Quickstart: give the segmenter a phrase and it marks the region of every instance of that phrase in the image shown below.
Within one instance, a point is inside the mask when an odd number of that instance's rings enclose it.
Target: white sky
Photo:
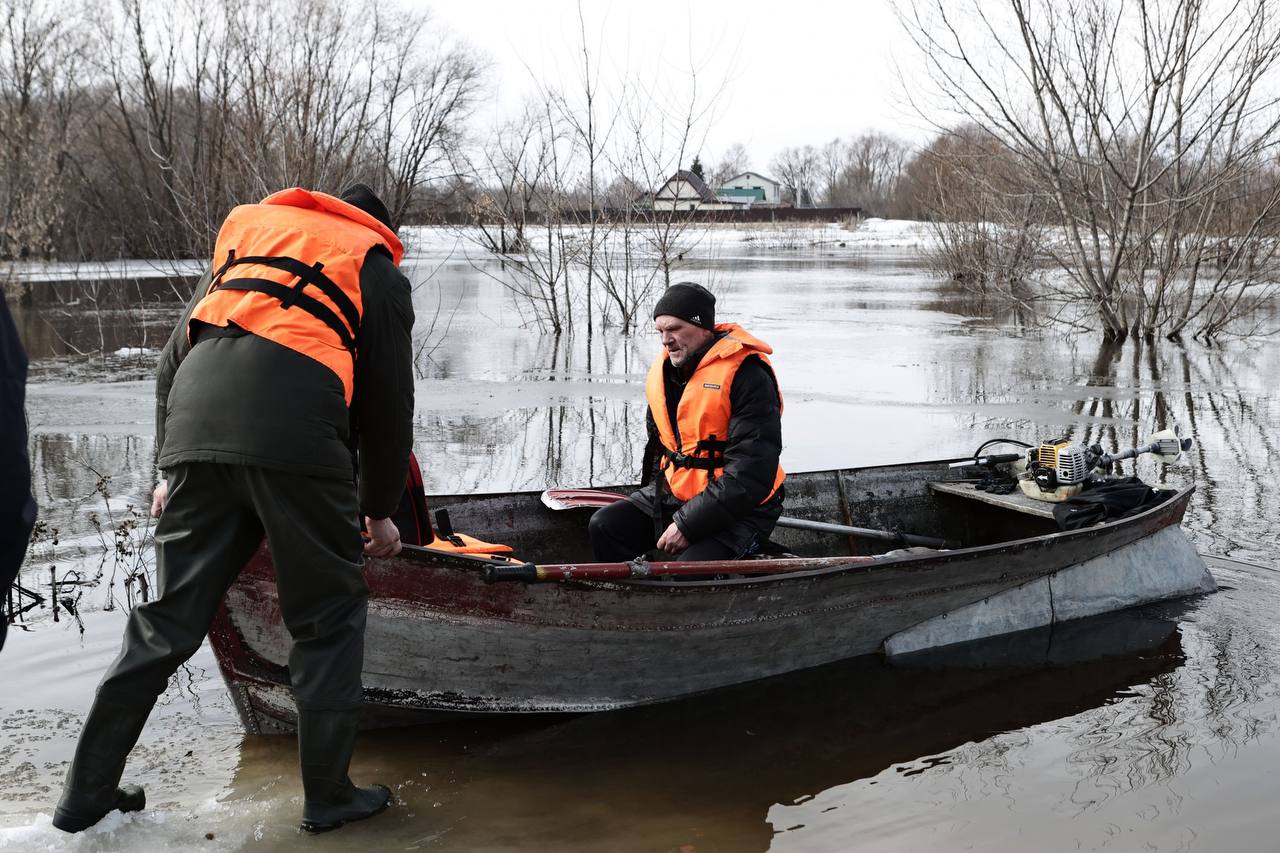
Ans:
[[[770,158],[783,146],[817,144],[875,128],[918,143],[930,137],[922,122],[901,105],[894,58],[909,62],[911,49],[887,0],[767,0],[645,0],[625,2],[583,0],[588,40],[608,63],[604,72],[656,79],[674,87],[684,84],[691,57],[699,68],[699,87],[726,84],[700,154],[709,169],[729,144],[741,141],[750,153],[752,168],[767,172]],[[492,99],[477,118],[481,126],[515,113],[534,88],[533,79],[572,81],[579,43],[576,0],[438,0],[427,3],[438,21],[490,59]]]

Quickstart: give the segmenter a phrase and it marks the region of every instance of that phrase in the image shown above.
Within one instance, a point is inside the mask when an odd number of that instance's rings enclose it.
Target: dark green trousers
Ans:
[[[293,640],[288,666],[298,709],[343,711],[358,708],[362,700],[361,675],[368,592],[362,573],[362,551],[355,484],[349,481],[311,477],[250,466],[215,463],[187,463],[170,470],[168,503],[155,529],[157,564],[157,597],[131,611],[121,651],[97,690],[102,699],[134,706],[153,704],[176,669],[200,647],[223,595],[266,535],[272,553],[283,620]]]

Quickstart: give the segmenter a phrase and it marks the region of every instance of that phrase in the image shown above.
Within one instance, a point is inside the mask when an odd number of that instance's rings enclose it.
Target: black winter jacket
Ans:
[[[28,454],[28,439],[24,404],[27,358],[2,293],[0,293],[0,598],[4,597],[21,566],[28,547],[28,538],[36,518],[36,507],[31,492],[31,472]],[[4,644],[7,620],[0,619],[0,649]]]

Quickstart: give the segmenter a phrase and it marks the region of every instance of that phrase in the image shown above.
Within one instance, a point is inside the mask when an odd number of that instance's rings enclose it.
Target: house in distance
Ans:
[[[755,172],[747,171],[727,179],[716,191],[717,197],[743,202],[749,205],[781,205],[782,195],[782,187],[777,181]]]
[[[745,210],[754,207],[779,207],[782,189],[778,182],[754,172],[745,172],[735,176],[713,190],[700,176],[689,170],[679,170],[653,194],[653,210]]]
[[[860,218],[863,214],[861,207],[820,207],[815,205],[807,188],[797,190],[759,173],[747,171],[734,175],[713,188],[695,171],[681,169],[671,176],[654,193],[641,195],[633,203],[636,208],[691,214],[696,218],[719,222],[740,221],[831,221]]]

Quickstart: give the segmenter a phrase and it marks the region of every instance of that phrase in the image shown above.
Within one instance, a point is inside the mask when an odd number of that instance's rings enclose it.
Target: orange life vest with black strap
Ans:
[[[670,355],[664,350],[653,362],[646,381],[646,398],[662,444],[663,457],[660,464],[672,495],[680,501],[688,501],[704,490],[723,468],[732,411],[730,392],[737,371],[748,357],[757,357],[773,372],[767,356],[773,348],[735,324],[717,324],[714,331],[726,333],[710,347],[691,376],[677,405],[675,425],[671,423],[665,394],[664,366]],[[761,503],[772,497],[786,477],[779,465],[771,491]],[[779,408],[783,397],[779,389]]]
[[[218,327],[234,325],[314,359],[334,371],[343,384],[347,404],[352,403],[356,349],[362,314],[360,271],[368,250],[381,245],[399,265],[404,248],[393,231],[370,214],[331,195],[294,187],[266,197],[261,203],[235,207],[224,221],[216,241],[213,260],[214,272],[208,291],[195,308],[191,318]]]
[[[514,549],[508,545],[486,542],[465,534],[458,533],[452,529],[447,512],[441,510],[437,515],[437,525],[433,527],[426,500],[424,483],[420,466],[415,454],[411,451],[409,457],[409,467],[406,488],[400,504],[391,517],[400,533],[402,542],[428,548],[432,550],[474,555],[494,555],[511,553]]]

